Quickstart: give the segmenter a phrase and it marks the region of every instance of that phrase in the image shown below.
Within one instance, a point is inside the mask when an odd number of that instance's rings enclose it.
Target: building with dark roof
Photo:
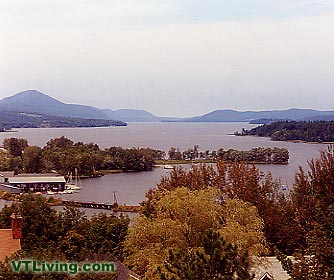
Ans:
[[[27,173],[16,175],[14,175],[14,172],[0,172],[0,185],[2,189],[8,192],[14,193],[27,192],[29,191],[34,192],[42,192],[53,191],[55,192],[64,191],[66,182],[64,176],[57,174],[52,173],[44,174]]]

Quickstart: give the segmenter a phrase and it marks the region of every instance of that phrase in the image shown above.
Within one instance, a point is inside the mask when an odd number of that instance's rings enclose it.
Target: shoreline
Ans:
[[[194,164],[200,164],[215,163],[218,161],[209,159],[207,160],[192,160],[194,161],[188,160],[157,160],[155,166],[158,167],[166,165],[174,164],[175,165]],[[285,165],[289,163],[290,162],[273,162],[255,161],[243,161],[249,164],[255,164],[268,165],[272,164],[279,165]],[[228,161],[226,162],[232,163],[235,161]]]
[[[234,133],[234,136],[240,137],[251,137],[266,138],[270,140],[271,141],[276,142],[280,142],[297,143],[314,144],[321,144],[334,145],[334,141],[328,141],[318,142],[314,142],[303,140],[298,139],[294,140],[276,140],[270,139],[272,138],[267,136],[249,135],[235,135]]]

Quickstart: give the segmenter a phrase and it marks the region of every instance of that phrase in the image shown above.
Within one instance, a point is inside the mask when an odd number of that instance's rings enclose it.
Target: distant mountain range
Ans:
[[[12,121],[11,125],[20,123],[21,126],[32,127],[49,126],[53,127],[57,125],[64,126],[87,126],[116,125],[127,125],[123,122],[159,122],[163,121],[170,122],[240,122],[263,123],[279,120],[303,120],[307,121],[320,120],[334,120],[334,111],[323,111],[308,109],[302,109],[294,108],[286,110],[254,111],[218,110],[199,116],[189,118],[163,117],[157,116],[144,110],[132,109],[126,109],[112,110],[107,108],[103,109],[85,105],[71,104],[67,104],[60,101],[36,90],[28,90],[0,100],[0,127]]]
[[[109,118],[114,119],[121,120],[127,122],[157,122],[161,121],[161,118],[156,116],[151,113],[144,110],[132,109],[121,109],[113,111],[114,110],[108,109],[104,109],[101,111],[109,117]]]
[[[262,122],[266,122],[272,120],[287,120],[285,119],[294,120],[304,121],[321,120],[329,120],[334,119],[334,111],[322,111],[310,109],[303,109],[294,108],[290,109],[284,110],[260,111],[248,111],[222,110],[217,110],[204,115],[185,119],[181,121],[200,122],[255,122],[257,121]]]

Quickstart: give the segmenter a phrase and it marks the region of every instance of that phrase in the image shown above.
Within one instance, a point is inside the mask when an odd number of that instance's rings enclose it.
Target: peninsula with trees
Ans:
[[[158,164],[204,163],[214,163],[218,160],[222,160],[228,162],[240,162],[274,164],[284,164],[288,163],[289,157],[289,150],[282,148],[254,148],[248,151],[239,151],[234,149],[224,150],[222,148],[216,151],[200,151],[198,145],[183,151],[177,148],[172,147],[167,153],[159,149],[145,148],[125,148],[113,146],[102,150],[97,144],[91,143],[75,142],[65,137],[50,139],[44,147],[33,146],[29,146],[27,140],[22,138],[6,138],[3,143],[3,148],[0,152],[0,171],[13,170],[17,173],[25,172],[28,173],[45,173],[55,171],[61,174],[66,175],[76,169],[81,176],[98,176],[108,172],[123,171],[148,171]]]
[[[235,132],[235,135],[240,136],[246,136],[250,135],[252,136],[269,137],[275,141],[299,141],[310,142],[323,143],[334,142],[334,121],[280,121],[258,126],[249,130],[244,129],[240,132]]]

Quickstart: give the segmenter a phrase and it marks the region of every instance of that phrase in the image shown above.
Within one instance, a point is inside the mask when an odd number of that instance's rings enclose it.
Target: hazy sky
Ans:
[[[334,0],[328,0],[159,0],[0,0],[0,99],[26,89],[37,89],[66,103],[88,104],[102,108],[136,108],[148,110],[158,115],[186,116],[202,114],[212,110],[228,108],[242,110],[282,109],[292,107],[323,109],[334,109]]]

